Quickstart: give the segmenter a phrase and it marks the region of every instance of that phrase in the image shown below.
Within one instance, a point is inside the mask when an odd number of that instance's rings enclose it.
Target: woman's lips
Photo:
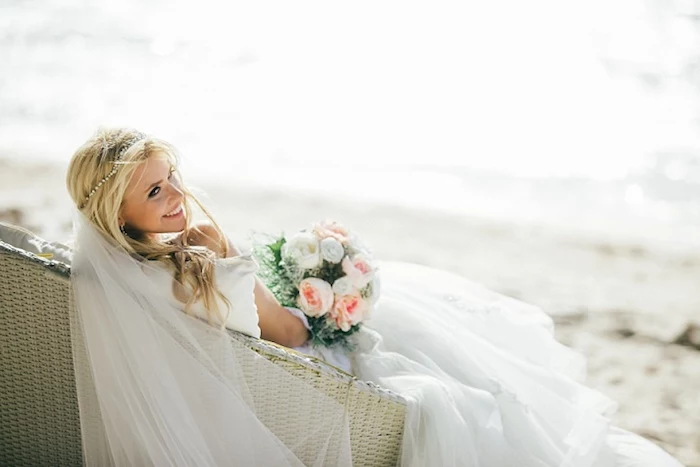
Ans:
[[[182,205],[179,206],[179,207],[167,214],[163,216],[170,219],[179,217],[183,214],[184,210]]]

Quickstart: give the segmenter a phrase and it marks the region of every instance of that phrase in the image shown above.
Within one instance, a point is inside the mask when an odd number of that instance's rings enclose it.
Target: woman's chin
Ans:
[[[163,228],[163,233],[178,233],[184,231],[184,230],[186,226],[186,221],[183,219],[179,220],[181,221],[169,223],[164,223]]]

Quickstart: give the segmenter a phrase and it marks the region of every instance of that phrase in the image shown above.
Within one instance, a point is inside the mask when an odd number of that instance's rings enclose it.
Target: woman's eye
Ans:
[[[148,196],[151,197],[155,196],[160,191],[160,187],[154,187],[151,191]]]

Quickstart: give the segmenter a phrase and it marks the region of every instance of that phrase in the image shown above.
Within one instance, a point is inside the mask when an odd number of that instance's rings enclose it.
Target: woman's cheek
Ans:
[[[164,200],[160,197],[153,200],[149,207],[149,217],[159,222],[164,214],[165,214],[164,209],[166,209]]]

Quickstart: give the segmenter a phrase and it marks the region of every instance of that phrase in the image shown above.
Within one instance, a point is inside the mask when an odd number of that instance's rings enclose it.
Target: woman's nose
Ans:
[[[170,186],[171,196],[175,197],[180,199],[180,200],[184,198],[184,193],[176,183],[171,183]]]

